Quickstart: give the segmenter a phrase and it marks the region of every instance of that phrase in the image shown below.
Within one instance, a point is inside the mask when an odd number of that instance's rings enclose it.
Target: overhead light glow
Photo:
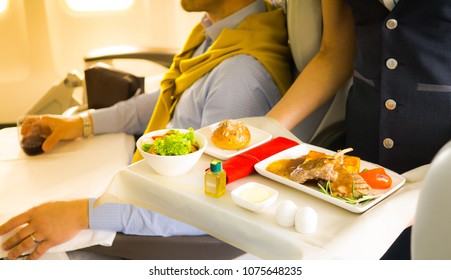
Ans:
[[[65,1],[69,8],[75,11],[80,12],[108,11],[115,11],[124,10],[132,6],[134,0],[65,0]]]
[[[7,9],[8,8],[9,0],[0,0],[0,14],[4,13]]]

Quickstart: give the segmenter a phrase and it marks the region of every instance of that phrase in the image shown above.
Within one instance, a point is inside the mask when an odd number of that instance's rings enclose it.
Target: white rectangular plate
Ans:
[[[264,143],[272,139],[272,134],[267,132],[248,125],[247,126],[250,132],[251,136],[250,142],[247,147],[237,150],[228,150],[217,147],[211,140],[211,136],[213,131],[217,128],[219,122],[196,130],[207,138],[208,144],[206,148],[205,153],[222,160],[226,160],[244,152],[255,147]]]
[[[270,163],[280,159],[294,159],[307,154],[311,150],[322,152],[332,155],[336,153],[335,152],[316,146],[304,143],[278,153],[256,164],[255,167],[256,171],[263,176],[309,194],[338,206],[355,213],[363,213],[390,195],[401,187],[402,187],[405,182],[405,178],[394,172],[385,168],[386,172],[392,179],[392,186],[388,189],[380,190],[374,189],[380,196],[372,200],[354,205],[342,200],[323,193],[319,188],[301,184],[267,171],[266,168]],[[370,169],[381,166],[361,160],[361,170],[366,168]]]

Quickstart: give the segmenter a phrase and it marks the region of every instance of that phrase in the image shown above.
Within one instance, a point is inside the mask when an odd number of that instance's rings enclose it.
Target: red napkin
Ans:
[[[284,137],[277,137],[265,143],[236,156],[227,160],[223,164],[223,168],[226,172],[227,179],[227,183],[230,183],[234,181],[247,176],[254,172],[254,165],[259,162],[277,153],[292,147],[298,145],[299,143]]]

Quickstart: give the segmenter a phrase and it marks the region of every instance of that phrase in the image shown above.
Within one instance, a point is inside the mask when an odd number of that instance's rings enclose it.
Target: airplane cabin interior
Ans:
[[[449,142],[437,155],[432,164],[401,174],[386,169],[394,183],[387,191],[380,191],[366,202],[344,200],[315,185],[301,185],[267,172],[266,160],[271,157],[280,160],[301,149],[305,153],[310,149],[337,154],[345,148],[345,110],[348,93],[352,87],[352,78],[325,104],[296,126],[289,130],[263,116],[250,116],[242,119],[258,142],[244,151],[223,153],[210,142],[194,168],[183,176],[165,176],[157,174],[143,162],[131,162],[134,153],[142,152],[138,144],[140,136],[122,133],[85,137],[72,141],[63,141],[51,152],[29,157],[20,148],[17,137],[16,120],[23,115],[60,115],[70,117],[81,115],[85,134],[86,124],[82,114],[108,105],[94,105],[93,88],[96,84],[96,67],[117,70],[121,78],[136,81],[137,87],[127,88],[127,96],[110,102],[108,106],[136,95],[159,89],[160,83],[194,27],[204,16],[204,12],[186,12],[176,0],[0,0],[0,143],[0,226],[13,216],[41,203],[61,199],[80,199],[86,196],[97,197],[96,203],[126,203],[148,209],[198,228],[205,235],[179,236],[143,236],[89,229],[69,241],[48,251],[42,259],[67,259],[67,248],[76,248],[84,253],[115,259],[140,260],[244,260],[311,259],[378,260],[415,217],[411,246],[413,259],[447,259],[451,257],[450,227],[451,213],[447,202],[450,192],[451,147]],[[323,26],[321,0],[264,0],[276,9],[281,9],[286,20],[292,76],[297,77],[320,49]],[[214,169],[213,160],[220,159],[224,167],[232,169],[228,162],[242,153],[249,158],[257,158],[260,154],[251,154],[254,149],[281,138],[286,141],[264,158],[258,158],[247,174],[232,182],[227,182],[227,189],[221,198],[212,198],[204,195],[204,172]],[[239,206],[233,191],[245,185],[258,183],[277,190],[277,196],[264,211],[249,210]],[[298,220],[301,207],[313,216],[316,232],[307,234],[295,225],[294,214]],[[292,213],[290,226],[281,226],[276,218],[282,206]],[[361,160],[359,167],[377,168],[381,166]],[[40,247],[39,234],[30,234],[31,239]],[[260,189],[259,197],[265,200],[271,195]],[[8,252],[0,248],[0,258],[6,259]],[[20,204],[12,203],[27,195]],[[110,99],[100,95],[100,102]],[[201,128],[195,133],[205,133],[205,128]],[[438,188],[424,188],[432,184]],[[0,242],[8,238],[0,235]]]

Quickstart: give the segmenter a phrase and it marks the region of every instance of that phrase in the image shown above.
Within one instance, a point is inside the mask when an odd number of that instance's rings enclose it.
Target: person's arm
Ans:
[[[10,219],[0,227],[0,235],[4,235],[13,230],[19,230],[1,245],[4,250],[9,250],[8,259],[15,259],[26,252],[33,249],[28,259],[38,259],[49,249],[73,238],[80,230],[89,229],[107,230],[137,235],[160,236],[189,235],[203,235],[203,232],[192,226],[178,221],[152,211],[129,204],[121,204],[109,203],[93,208],[94,199],[82,199],[73,201],[44,203]]]
[[[353,72],[353,63],[355,52],[354,22],[350,7],[342,0],[322,0],[323,30],[321,46],[319,51],[301,73],[282,99],[267,115],[280,123],[287,129],[291,129],[333,96],[338,89],[349,79]]]
[[[115,133],[122,132],[130,134],[138,134],[143,132],[150,118],[159,95],[159,89],[153,92],[144,94],[119,102],[111,107],[90,111],[87,116],[91,122],[93,134]],[[48,152],[54,148],[57,143],[63,140],[72,140],[83,136],[83,120],[78,116],[67,116],[46,114],[41,116],[43,126],[49,127],[52,132],[43,144],[43,148],[44,152]]]
[[[91,115],[93,122],[93,133],[96,134],[115,133],[122,132],[129,134],[141,134],[145,129],[151,116],[159,95],[159,89],[155,90],[155,91],[139,95],[124,101],[119,102],[112,106],[107,108],[98,109],[92,112]]]

